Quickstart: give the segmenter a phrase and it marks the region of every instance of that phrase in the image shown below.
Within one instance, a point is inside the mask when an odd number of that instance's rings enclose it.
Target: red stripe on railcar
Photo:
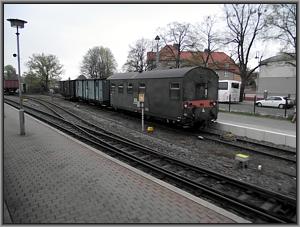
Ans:
[[[188,108],[197,107],[195,108],[199,107],[202,108],[213,107],[217,105],[216,101],[212,100],[193,100],[191,101],[185,101],[184,104],[184,108]]]

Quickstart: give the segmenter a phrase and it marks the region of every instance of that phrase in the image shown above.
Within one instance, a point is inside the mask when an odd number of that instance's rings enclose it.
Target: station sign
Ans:
[[[139,94],[139,102],[144,102],[144,93],[140,93],[142,94]]]

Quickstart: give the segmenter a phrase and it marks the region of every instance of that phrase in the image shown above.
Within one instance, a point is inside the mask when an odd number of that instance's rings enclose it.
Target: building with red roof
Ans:
[[[240,81],[239,68],[235,63],[232,58],[229,57],[226,53],[222,52],[213,52],[207,53],[209,52],[191,51],[182,51],[180,54],[180,67],[201,66],[205,66],[214,70],[215,70],[218,75],[220,80],[228,79],[229,80],[236,80]],[[159,51],[159,68],[176,68],[176,63],[177,49],[176,45],[167,45]],[[147,62],[150,69],[156,68],[156,52],[150,51],[152,52],[147,52]]]

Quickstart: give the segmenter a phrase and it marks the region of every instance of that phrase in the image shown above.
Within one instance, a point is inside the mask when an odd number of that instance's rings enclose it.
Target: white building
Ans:
[[[266,89],[269,95],[282,95],[287,96],[289,93],[294,99],[296,96],[296,64],[295,55],[292,56],[287,54],[279,54],[279,55],[272,57],[262,61],[265,65],[260,66],[260,70],[259,75],[257,79],[257,94],[262,94]]]

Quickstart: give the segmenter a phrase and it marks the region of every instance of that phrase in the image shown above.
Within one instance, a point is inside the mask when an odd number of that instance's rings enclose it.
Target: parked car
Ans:
[[[256,105],[259,107],[263,107],[261,106],[268,107],[274,107],[282,109],[286,107],[285,106],[287,103],[287,108],[290,108],[294,106],[294,101],[287,97],[281,96],[271,96],[265,99],[256,101]]]

